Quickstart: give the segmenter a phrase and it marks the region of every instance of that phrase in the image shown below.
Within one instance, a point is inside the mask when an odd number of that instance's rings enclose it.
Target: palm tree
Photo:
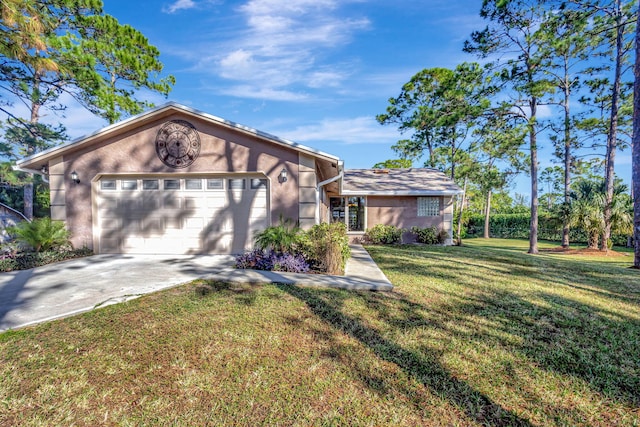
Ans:
[[[605,200],[604,195],[601,190],[601,184],[594,181],[580,180],[575,183],[573,191],[571,192],[570,225],[574,227],[582,229],[587,235],[587,247],[590,249],[598,249],[599,236],[604,229],[604,216],[603,212]]]
[[[582,229],[587,235],[587,245],[589,249],[598,249],[598,244],[605,227],[604,216],[604,209],[606,201],[605,185],[604,181],[582,179],[575,182],[574,188],[571,194],[571,203],[569,212],[570,224],[574,227]],[[628,234],[632,232],[632,223],[633,219],[630,206],[630,198],[627,194],[627,186],[618,182],[614,188],[614,196],[611,208],[611,214],[612,232],[620,234]]]

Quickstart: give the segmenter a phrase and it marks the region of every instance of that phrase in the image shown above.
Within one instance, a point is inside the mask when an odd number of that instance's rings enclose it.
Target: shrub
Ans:
[[[444,244],[449,238],[449,233],[443,229],[439,230],[435,227],[430,227],[422,228],[413,226],[410,231],[415,234],[417,242],[425,244]]]
[[[331,223],[332,224],[325,223],[314,225],[310,230],[305,233],[301,242],[301,250],[313,269],[331,274],[344,274],[344,270],[347,260],[350,256],[349,240],[347,234],[346,224],[341,222]]]
[[[308,272],[310,268],[308,264],[302,255],[295,255],[288,253],[282,254],[273,254],[271,259],[272,263],[272,271],[277,271],[297,273],[304,273]]]
[[[9,227],[7,230],[9,234],[14,236],[19,243],[32,248],[35,252],[46,251],[60,247],[68,244],[70,233],[66,230],[64,222],[58,221],[52,221],[49,217],[36,219],[31,222],[24,221],[13,227]]]
[[[235,263],[235,267],[239,269],[263,269],[257,267],[262,264],[262,260],[266,257],[266,253],[260,249],[255,249],[253,251],[236,256]]]
[[[431,227],[421,228],[415,226],[411,228],[411,232],[415,234],[417,242],[425,244],[435,244],[440,243],[438,237],[440,236],[436,227]]]
[[[28,269],[61,261],[93,255],[93,251],[87,248],[79,249],[66,249],[51,251],[21,253],[5,254],[0,257],[0,272],[5,272]]]
[[[401,242],[402,235],[405,230],[397,227],[393,225],[388,225],[378,224],[371,228],[372,229],[367,229],[364,235],[365,242],[375,244],[396,244]]]
[[[259,248],[251,252],[236,256],[236,268],[245,269],[250,269],[299,273],[304,273],[308,271],[310,267],[302,255],[296,255],[288,253],[283,254],[272,252],[267,253]]]
[[[301,236],[301,230],[297,227],[292,225],[291,221],[283,221],[281,217],[280,224],[276,226],[271,226],[256,234],[255,241],[256,247],[265,251],[274,251],[282,254],[285,253],[293,253],[299,244]]]

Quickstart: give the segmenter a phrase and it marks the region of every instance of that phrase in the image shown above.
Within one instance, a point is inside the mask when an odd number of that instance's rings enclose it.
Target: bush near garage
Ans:
[[[28,269],[70,259],[93,255],[93,251],[85,247],[80,249],[73,249],[69,243],[69,233],[66,229],[64,223],[60,221],[52,221],[49,217],[36,219],[30,222],[22,222],[15,226],[6,228],[8,234],[14,239],[2,245],[0,255],[0,272],[5,272]]]
[[[287,272],[300,273],[305,273],[309,271],[309,265],[301,254],[266,252],[260,249],[254,251],[236,256],[236,268],[245,269],[250,269]]]
[[[402,240],[402,234],[407,230],[391,225],[378,224],[373,227],[366,230],[363,239],[365,243],[372,244],[399,244]]]
[[[312,270],[329,274],[340,275],[344,274],[346,263],[351,254],[347,232],[346,224],[339,222],[333,223],[323,223],[315,225],[309,230],[305,232],[301,241],[301,250],[306,260],[310,263]]]
[[[14,237],[15,241],[24,247],[30,248],[36,252],[53,250],[69,244],[70,234],[63,221],[54,221],[47,217],[35,219],[29,222],[25,221],[21,222],[15,226],[7,228],[7,233]]]
[[[305,232],[297,228],[288,226],[281,221],[280,225],[269,227],[256,236],[257,250],[236,256],[236,268],[249,268],[253,269],[305,273],[309,271],[332,274],[344,274],[344,269],[350,254],[345,224],[339,223],[314,225],[311,229]]]

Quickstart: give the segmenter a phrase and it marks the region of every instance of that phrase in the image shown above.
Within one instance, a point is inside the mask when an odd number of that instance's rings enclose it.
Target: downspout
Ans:
[[[323,181],[317,184],[316,189],[316,204],[315,221],[316,225],[320,223],[320,192],[324,186],[331,183],[339,180],[343,178],[344,172],[343,168],[343,164],[340,162],[338,165],[339,172],[338,175]]]

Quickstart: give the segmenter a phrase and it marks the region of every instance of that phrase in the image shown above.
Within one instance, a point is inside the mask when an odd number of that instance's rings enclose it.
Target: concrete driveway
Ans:
[[[351,257],[347,262],[344,277],[320,274],[305,274],[250,270],[239,270],[234,268],[235,257],[228,255],[200,255],[196,256],[154,255],[97,255],[16,272],[0,273],[0,331],[17,328],[79,313],[103,306],[124,301],[152,292],[172,287],[196,279],[203,278],[246,283],[277,283],[316,287],[327,287],[365,291],[392,291],[393,286],[361,245],[351,245]]]
[[[72,260],[27,270],[4,273],[0,273],[0,331],[11,329],[91,310],[96,307],[124,301],[151,292],[167,288],[199,278],[206,277],[229,270],[233,266],[234,257],[227,255],[184,256],[132,255],[98,255]]]

